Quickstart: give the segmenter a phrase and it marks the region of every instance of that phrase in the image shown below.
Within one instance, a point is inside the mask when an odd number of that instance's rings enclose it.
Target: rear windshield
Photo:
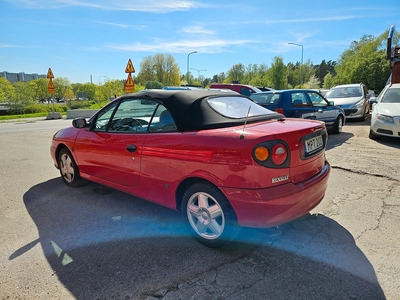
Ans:
[[[244,97],[239,97],[231,96],[229,97],[214,97],[207,100],[208,104],[217,112],[222,115],[229,118],[244,118],[248,116],[255,116],[275,113],[267,109]]]
[[[333,88],[327,92],[326,97],[327,98],[343,98],[356,97],[360,97],[362,96],[362,92],[360,87],[356,86],[358,87],[341,87]]]
[[[258,94],[252,94],[250,97],[253,101],[260,105],[265,106],[274,106],[279,105],[280,97],[281,94],[279,93],[260,93]]]

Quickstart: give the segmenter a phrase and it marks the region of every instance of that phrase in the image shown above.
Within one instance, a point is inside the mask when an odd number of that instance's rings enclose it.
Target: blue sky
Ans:
[[[224,0],[44,0],[0,0],[0,71],[46,74],[49,67],[56,77],[67,77],[71,83],[102,82],[108,79],[126,79],[125,67],[130,58],[138,75],[142,59],[159,53],[172,55],[179,66],[182,74],[186,73],[188,53],[198,52],[189,56],[189,67],[200,71],[190,70],[195,77],[199,74],[208,77],[227,71],[235,64],[265,64],[270,67],[274,57],[281,56],[285,64],[301,61],[301,47],[287,44],[291,42],[303,45],[303,61],[311,60],[312,64],[318,64],[323,60],[338,60],[342,52],[349,48],[352,41],[358,41],[364,34],[376,36],[381,34],[394,23],[400,32],[400,0],[355,0],[315,1],[311,0],[291,1],[248,0],[244,1]]]

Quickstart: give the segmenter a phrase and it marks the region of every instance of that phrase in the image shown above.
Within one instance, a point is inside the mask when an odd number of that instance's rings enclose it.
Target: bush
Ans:
[[[40,104],[31,104],[26,106],[25,106],[22,113],[27,114],[48,112],[46,105]]]

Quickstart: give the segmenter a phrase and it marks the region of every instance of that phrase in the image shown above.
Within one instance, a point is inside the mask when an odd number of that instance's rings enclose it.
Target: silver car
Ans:
[[[370,111],[370,107],[369,100],[370,96],[366,87],[364,84],[347,84],[345,85],[339,85],[334,87],[329,90],[325,96],[328,100],[333,101],[335,105],[343,108],[345,112],[346,119],[350,119],[352,118],[356,119],[365,120],[366,115],[368,115]]]

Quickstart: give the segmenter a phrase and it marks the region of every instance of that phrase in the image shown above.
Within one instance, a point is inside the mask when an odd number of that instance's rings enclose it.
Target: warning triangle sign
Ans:
[[[49,93],[53,93],[55,92],[55,88],[53,82],[52,83],[52,78],[50,78],[48,85],[48,91]]]
[[[47,74],[47,78],[51,78],[49,79],[54,78],[54,76],[52,72],[51,68],[49,68]]]
[[[130,58],[129,60],[126,67],[125,72],[126,73],[135,73],[135,70],[131,60]]]
[[[134,91],[134,87],[135,87],[133,79],[131,75],[131,73],[129,73],[128,76],[125,86],[125,91],[128,93],[133,93]]]

